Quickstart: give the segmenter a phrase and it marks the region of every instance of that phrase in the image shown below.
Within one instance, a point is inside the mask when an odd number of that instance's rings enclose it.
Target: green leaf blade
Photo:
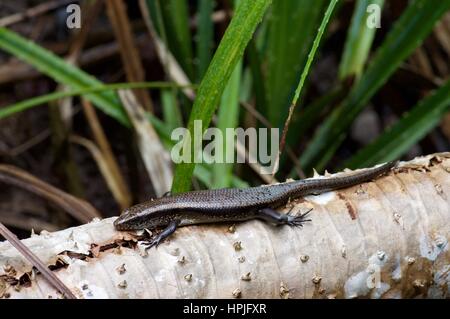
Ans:
[[[192,109],[187,127],[191,135],[194,136],[194,120],[202,120],[203,131],[209,126],[212,116],[215,111],[226,84],[237,63],[242,56],[245,49],[257,26],[262,19],[267,8],[270,4],[272,0],[256,0],[252,1],[242,1],[237,8],[235,13],[223,37],[208,69],[200,85],[197,96]],[[191,179],[195,165],[192,161],[189,163],[181,163],[176,166],[174,181],[172,188],[173,193],[188,191],[191,186]],[[195,157],[193,146],[194,139],[193,138],[190,149],[191,155],[191,160]]]
[[[366,105],[370,99],[388,79],[400,65],[423,41],[433,28],[435,23],[450,7],[450,0],[436,2],[425,0],[415,0],[410,4],[389,33],[364,74],[351,91],[348,97],[341,106],[334,110],[317,131],[300,159],[302,166],[308,172],[313,166],[319,170],[323,169],[345,138],[346,133],[353,121]]]
[[[231,139],[227,139],[226,130],[231,128],[236,128],[238,124],[240,107],[239,100],[239,94],[241,82],[242,64],[242,60],[240,60],[236,66],[223,93],[217,119],[217,128],[221,131],[223,138],[223,145],[217,145],[217,147],[222,147],[221,154],[224,161],[223,163],[215,163],[213,166],[213,188],[223,188],[231,186],[233,166],[233,163],[226,163],[227,154],[234,154],[234,137]]]
[[[211,17],[215,3],[215,0],[199,0],[198,17],[198,27],[196,43],[197,43],[197,79],[200,83],[206,71],[211,60],[212,53],[212,49],[214,34],[214,25]]]
[[[339,68],[339,78],[343,80],[348,77],[353,76],[360,77],[367,59],[377,28],[369,28],[367,21],[369,14],[367,11],[368,6],[373,5],[377,5],[381,10],[384,4],[384,0],[358,0],[355,9],[350,27],[348,31],[343,54]]]
[[[165,0],[160,2],[161,4],[165,25],[169,47],[190,79],[194,78],[193,56],[191,42],[192,44],[192,36],[190,31],[188,5],[186,0]]]
[[[294,95],[295,90],[299,82],[302,69],[306,62],[308,53],[312,43],[322,16],[326,2],[322,0],[316,1],[312,6],[310,0],[284,0],[274,2],[269,23],[269,36],[266,50],[267,64],[267,81],[266,79],[267,101],[268,106],[266,116],[274,127],[278,127],[286,117],[288,109]]]
[[[379,163],[394,160],[405,154],[411,147],[422,139],[427,134],[438,125],[443,115],[450,110],[450,80],[437,90],[419,102],[414,108],[387,131],[373,142],[362,149],[357,154],[343,165],[350,168],[366,167]]]
[[[3,27],[0,30],[0,48],[12,54],[30,64],[40,71],[58,82],[69,86],[74,89],[80,89],[102,85],[102,82],[90,75],[43,48],[13,32]],[[121,104],[115,93],[110,91],[105,91],[86,95],[86,98],[92,102],[105,113],[111,116],[123,124],[129,127],[130,123],[126,114],[123,109]]]

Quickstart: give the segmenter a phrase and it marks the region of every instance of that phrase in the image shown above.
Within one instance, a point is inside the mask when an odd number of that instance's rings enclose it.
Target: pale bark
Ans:
[[[112,224],[114,217],[57,232],[33,236],[23,242],[48,265],[57,265],[56,274],[78,298],[353,298],[357,297],[384,298],[409,298],[413,297],[446,298],[450,297],[450,255],[448,242],[450,237],[450,153],[440,153],[402,163],[392,172],[371,182],[317,196],[311,196],[292,202],[295,211],[303,212],[312,207],[312,222],[301,228],[275,227],[257,220],[236,224],[234,232],[229,229],[230,224],[181,227],[170,240],[148,251],[148,256],[143,257],[140,245],[116,248],[112,245],[136,243],[136,234],[115,231]],[[0,244],[0,295],[15,298],[54,298],[59,296],[41,276],[32,274],[30,264],[6,241]]]

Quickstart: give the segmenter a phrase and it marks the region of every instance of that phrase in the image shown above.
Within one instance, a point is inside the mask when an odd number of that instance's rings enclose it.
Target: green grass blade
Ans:
[[[401,64],[422,42],[432,30],[435,23],[450,7],[450,1],[439,1],[415,0],[410,4],[391,30],[360,80],[353,88],[348,97],[325,121],[316,133],[300,159],[303,168],[308,172],[314,165],[318,170],[322,170],[344,139],[347,131],[353,121],[366,105],[370,99],[397,69]]]
[[[0,48],[30,64],[59,83],[62,83],[74,89],[80,89],[102,85],[102,82],[90,75],[43,48],[13,32],[5,28],[0,28]],[[129,127],[130,123],[126,114],[115,92],[105,91],[86,95],[86,98],[96,105],[97,107],[123,124]]]
[[[147,117],[155,129],[165,146],[169,152],[175,143],[171,138],[171,129],[167,127],[167,125],[151,113],[147,113]],[[213,188],[213,180],[212,165],[200,164],[196,166],[194,172],[194,176],[204,184],[207,188]],[[238,188],[245,188],[249,186],[248,183],[242,180],[236,176],[232,174],[231,181],[231,186]]]
[[[223,145],[217,145],[216,152],[219,152],[219,158],[221,157],[226,158],[232,154],[234,154],[234,137],[230,139],[227,139],[226,134],[226,129],[237,127],[239,119],[239,111],[240,107],[239,100],[239,96],[241,83],[242,63],[242,58],[236,66],[230,78],[222,96],[217,118],[217,128],[222,132],[223,138]],[[215,163],[213,166],[213,188],[221,188],[230,187],[233,168],[233,163]]]
[[[192,80],[194,72],[192,47],[191,45],[192,37],[190,31],[188,9],[186,0],[145,0],[146,8],[153,23],[156,31],[187,75]]]
[[[189,15],[187,1],[185,0],[165,0],[160,2],[162,11],[167,38],[170,50],[174,55],[190,79],[193,79],[194,73],[193,60],[192,45],[191,47],[192,39],[189,24]]]
[[[213,188],[212,176],[213,176],[211,165],[199,164],[200,165],[196,165],[194,172],[194,176],[200,181],[208,188],[211,189]],[[231,187],[236,188],[245,188],[249,187],[249,184],[234,175],[232,175],[231,183]]]
[[[310,0],[283,0],[274,2],[268,27],[269,36],[266,50],[267,64],[267,79],[266,83],[267,95],[267,105],[269,105],[266,116],[273,126],[277,127],[283,122],[286,117],[288,109],[296,88],[299,82],[301,72],[305,64],[309,50],[315,35],[327,1],[319,0],[312,5]]]
[[[319,119],[325,114],[330,111],[329,109],[334,105],[339,104],[346,95],[346,91],[347,87],[339,85],[334,88],[325,94],[319,97],[301,110],[298,115],[293,121],[293,129],[292,131],[294,139],[303,136],[306,132],[308,130],[319,122]]]
[[[252,88],[255,99],[255,108],[260,114],[264,115],[268,114],[266,82],[266,78],[265,73],[266,65],[263,63],[266,55],[266,51],[269,35],[268,29],[270,19],[263,19],[263,20],[248,45],[246,52],[246,59],[250,67],[252,78]]]
[[[408,113],[387,131],[372,143],[365,147],[360,151],[350,160],[343,165],[350,168],[367,167],[376,164],[397,159],[407,152],[412,146],[418,142],[440,123],[443,115],[450,110],[450,80],[444,85],[421,101]]]
[[[337,85],[337,86],[325,94],[319,97],[298,112],[294,113],[287,137],[286,144],[293,147],[299,144],[302,138],[307,131],[319,123],[320,120],[331,110],[334,105],[338,105],[346,96],[348,87],[340,84]],[[280,160],[280,167],[284,167],[287,159],[286,154],[283,154]],[[293,178],[297,178],[297,171],[293,168],[289,174]]]
[[[249,67],[246,67],[243,71],[242,75],[242,79],[241,82],[242,82],[239,94],[239,101],[241,102],[245,102],[250,103],[251,98],[252,100],[252,96],[253,90],[252,92],[253,84],[253,80],[251,71]]]
[[[146,115],[148,119],[158,134],[161,139],[167,147],[172,147],[175,143],[171,138],[172,131],[171,130],[163,121],[152,114],[147,112],[146,111]]]
[[[367,59],[377,28],[372,28],[368,27],[367,22],[370,13],[366,12],[369,5],[378,5],[382,9],[385,0],[358,0],[356,4],[351,23],[347,36],[345,44],[344,51],[339,68],[339,78],[343,80],[348,77],[353,76],[360,77]]]
[[[291,105],[296,105],[301,92],[313,61],[317,50],[319,46],[322,36],[335,7],[338,0],[331,0],[327,8],[317,33],[315,37],[310,51],[309,52],[306,62],[305,67],[304,67],[300,77],[300,80],[296,89]]]
[[[330,18],[338,1],[339,0],[332,0],[329,4],[326,10],[323,18],[313,42],[306,61],[305,66],[302,71],[299,82],[295,91],[294,96],[289,109],[289,113],[284,123],[282,141],[284,137],[289,138],[283,134],[287,134],[289,128],[291,124],[291,120],[294,113],[295,107],[302,91],[304,85],[317,50],[319,46],[322,36],[328,24]],[[286,157],[282,156],[281,160],[281,164],[284,165]],[[280,150],[282,152],[283,145]],[[298,129],[296,126],[294,129]],[[290,135],[291,137],[294,135]]]
[[[265,12],[272,0],[255,0],[253,1],[242,1],[237,8],[233,17],[223,37],[208,69],[200,85],[197,96],[192,109],[187,127],[192,137],[194,136],[194,120],[201,120],[203,129],[207,129],[218,104],[226,84],[237,63],[242,56],[245,49],[257,26],[262,19]],[[190,147],[191,163],[182,163],[177,165],[172,190],[175,193],[187,191],[191,188],[191,178],[195,165],[193,159],[199,154],[194,154],[193,139]]]
[[[110,91],[124,89],[151,88],[180,88],[186,86],[179,86],[178,84],[167,82],[136,82],[132,83],[119,83],[109,84],[69,91],[60,91],[32,98],[10,105],[0,108],[0,120],[7,117],[34,107],[67,97],[87,95],[91,93],[98,93],[106,91]],[[128,119],[126,118],[122,118],[122,123]]]
[[[262,66],[262,61],[260,53],[257,48],[255,39],[252,39],[249,44],[246,54],[250,67],[252,74],[253,85],[253,89],[255,97],[255,108],[262,114],[268,114],[267,99],[266,83],[265,79],[263,75]]]
[[[180,110],[179,105],[176,98],[176,91],[170,89],[161,90],[161,101],[163,114],[163,118],[166,125],[172,130],[183,125],[182,120],[182,116]]]
[[[196,74],[198,82],[200,82],[204,75],[206,71],[211,60],[214,36],[214,26],[213,22],[211,18],[215,4],[215,0],[199,0],[198,17],[198,25],[196,41],[197,57],[197,74]]]
[[[211,189],[213,188],[212,179],[213,173],[212,175],[211,168],[206,166],[207,165],[198,164],[200,165],[196,165],[193,175],[202,183],[206,186],[207,189]]]

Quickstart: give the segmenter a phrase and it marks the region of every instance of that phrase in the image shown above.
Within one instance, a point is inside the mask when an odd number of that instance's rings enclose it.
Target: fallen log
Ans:
[[[312,208],[311,221],[302,228],[272,226],[257,220],[235,224],[224,224],[181,227],[169,240],[146,252],[140,240],[146,232],[116,232],[112,224],[115,218],[96,220],[84,225],[52,233],[44,232],[22,241],[80,298],[450,298],[450,255],[448,242],[450,237],[450,153],[441,153],[418,158],[408,162],[402,162],[392,172],[373,181],[344,189],[292,201],[283,209],[300,213]],[[56,298],[61,297],[8,242],[0,242],[0,297],[21,298]]]

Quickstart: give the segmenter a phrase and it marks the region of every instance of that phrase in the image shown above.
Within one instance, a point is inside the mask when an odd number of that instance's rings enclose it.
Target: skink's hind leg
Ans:
[[[145,244],[148,246],[145,249],[147,250],[154,246],[156,247],[165,239],[174,233],[179,223],[179,221],[178,220],[174,220],[160,233],[151,241]]]
[[[313,210],[311,209],[304,213],[300,215],[296,216],[290,214],[290,211],[286,214],[281,213],[271,208],[263,208],[258,211],[257,217],[266,221],[274,223],[278,225],[282,225],[286,224],[292,226],[298,226],[302,227],[305,222],[311,221],[311,219],[304,218]]]

